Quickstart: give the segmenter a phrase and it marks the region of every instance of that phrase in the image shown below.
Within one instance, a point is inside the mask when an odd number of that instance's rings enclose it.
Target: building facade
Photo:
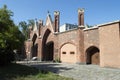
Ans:
[[[95,27],[88,28],[84,26],[84,10],[82,9],[78,9],[78,23],[77,28],[75,25],[75,28],[67,30],[67,31],[65,30],[61,32],[59,30],[60,17],[60,13],[59,11],[55,11],[54,14],[54,19],[53,21],[49,13],[47,16],[45,24],[44,25],[42,20],[38,20],[38,24],[35,24],[34,28],[32,30],[32,27],[29,28],[30,32],[29,37],[30,35],[29,40],[25,41],[26,55],[28,59],[33,59],[31,58],[36,57],[41,61],[53,61],[59,60],[64,63],[77,63],[92,64],[96,64],[101,66],[102,67],[115,67],[120,68],[120,26],[120,21],[116,21],[98,25],[94,26]]]
[[[62,32],[74,29],[78,27],[78,25],[66,23],[64,25],[60,26],[60,32]]]

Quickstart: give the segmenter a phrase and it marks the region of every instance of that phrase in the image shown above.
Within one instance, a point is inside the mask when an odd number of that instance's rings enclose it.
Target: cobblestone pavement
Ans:
[[[87,65],[77,64],[73,64],[57,63],[39,63],[30,65],[31,66],[39,68],[41,70],[46,70],[51,71],[58,74],[62,76],[69,77],[70,77],[76,80],[120,80],[120,69],[108,68],[102,68],[97,65]]]

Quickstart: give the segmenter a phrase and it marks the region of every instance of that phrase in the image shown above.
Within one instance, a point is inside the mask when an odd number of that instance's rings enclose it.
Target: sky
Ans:
[[[44,22],[45,23],[48,11],[49,11],[52,18],[53,20],[54,16],[54,11],[60,11],[60,25],[63,25],[65,23],[78,24],[78,11],[77,13],[78,8],[84,8],[85,12],[84,13],[85,20],[85,24],[92,25],[100,24],[108,22],[117,21],[115,20],[120,20],[120,0],[0,0],[0,8],[5,4],[7,5],[8,9],[10,9],[14,14],[14,16],[12,18],[15,22],[17,24],[21,21],[26,21],[30,19],[35,19],[40,20],[41,18]]]

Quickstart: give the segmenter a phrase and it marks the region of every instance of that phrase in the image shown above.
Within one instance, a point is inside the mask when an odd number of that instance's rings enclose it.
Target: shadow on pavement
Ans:
[[[0,67],[0,80],[14,80],[12,79],[18,77],[22,77],[25,76],[23,77],[30,75],[35,75],[39,73],[39,70],[35,68],[23,65],[18,64],[14,64],[12,63],[6,66]]]
[[[73,69],[71,68],[60,66],[63,64],[57,63],[41,63],[39,64],[34,64],[30,65],[30,66],[38,68],[40,70],[49,71],[55,73],[59,73],[65,71]]]

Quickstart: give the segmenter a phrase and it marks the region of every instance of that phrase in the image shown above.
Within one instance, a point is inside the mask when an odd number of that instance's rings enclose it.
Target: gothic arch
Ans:
[[[52,61],[54,56],[54,42],[52,41],[48,42],[46,44],[46,54],[45,52],[46,56],[46,60],[48,61]]]
[[[31,53],[32,51],[32,56],[30,57],[37,57],[38,53],[38,44],[36,42],[37,38],[37,34],[34,34],[32,40],[33,44],[32,42],[32,49]]]
[[[42,44],[45,44],[49,35],[50,35],[51,31],[48,29],[47,28],[44,34],[43,33]]]
[[[86,63],[89,64],[95,64],[99,65],[100,63],[100,58],[99,53],[100,51],[98,50],[100,49],[95,46],[90,46],[86,51]]]
[[[54,42],[53,41],[50,41],[46,43],[47,40],[51,32],[49,29],[46,29],[46,30],[43,36],[43,38],[42,38],[42,59],[43,61],[50,61],[53,60],[53,50],[54,50]],[[50,50],[51,49],[51,50]],[[50,52],[49,52],[50,51]]]
[[[34,34],[32,38],[33,44],[34,44],[37,38],[37,34]]]

